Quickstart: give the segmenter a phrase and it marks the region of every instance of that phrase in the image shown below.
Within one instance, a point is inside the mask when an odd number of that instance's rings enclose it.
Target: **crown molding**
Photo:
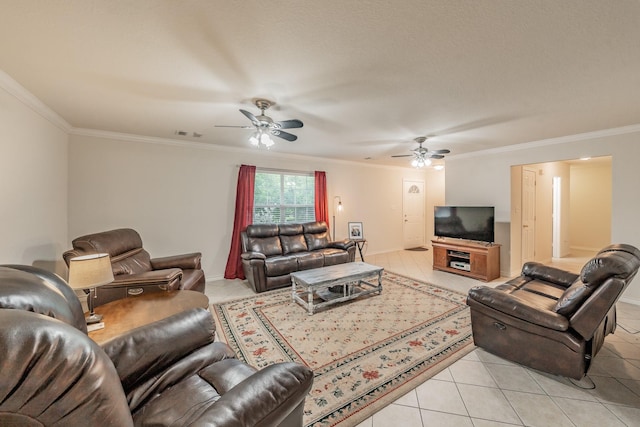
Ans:
[[[466,153],[447,157],[450,159],[459,159],[517,151],[546,146],[562,144],[573,142],[627,134],[631,133],[640,132],[640,124],[607,129],[577,134],[523,143]]]
[[[256,149],[252,148],[233,147],[220,145],[204,142],[195,142],[169,138],[145,136],[92,129],[84,128],[71,128],[68,132],[73,135],[115,140],[126,142],[134,142],[184,147],[216,151],[221,151],[239,153],[254,153]],[[268,150],[263,150],[262,153],[265,157],[277,157],[283,159],[312,162],[320,161],[345,165],[364,166],[373,168],[386,169],[404,170],[408,169],[412,170],[415,168],[398,166],[374,164],[370,163],[321,157],[316,157],[297,154],[291,154]]]
[[[66,132],[69,133],[72,127],[67,121],[46,105],[0,68],[0,87],[8,93],[15,97],[21,102],[39,115],[47,120],[57,127]]]

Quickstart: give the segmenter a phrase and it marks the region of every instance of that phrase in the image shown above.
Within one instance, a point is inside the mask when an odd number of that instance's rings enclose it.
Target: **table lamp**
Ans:
[[[96,296],[96,288],[111,283],[114,279],[109,254],[105,253],[98,253],[71,258],[69,264],[69,278],[68,283],[74,289],[90,289],[87,301],[88,308],[90,313],[86,320],[87,324],[99,323],[102,319],[102,315],[95,314],[93,300]]]

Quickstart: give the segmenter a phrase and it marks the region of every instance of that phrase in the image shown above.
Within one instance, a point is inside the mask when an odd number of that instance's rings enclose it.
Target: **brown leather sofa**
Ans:
[[[68,267],[70,258],[78,256],[96,253],[106,253],[110,255],[114,277],[114,283],[100,287],[94,300],[94,307],[119,299],[139,295],[146,292],[153,292],[182,289],[204,292],[205,288],[205,276],[201,266],[201,253],[198,252],[152,259],[149,254],[143,247],[142,240],[138,232],[128,228],[122,228],[78,237],[72,241],[73,249],[64,252],[63,257]]]
[[[241,233],[242,251],[241,257],[244,275],[256,293],[291,285],[290,273],[298,271],[355,261],[355,242],[346,239],[334,242],[330,240],[328,229],[326,222],[311,222],[302,224],[259,224],[249,225],[246,230]]]
[[[274,364],[258,371],[235,358],[233,351],[224,343],[214,341],[215,323],[206,309],[193,309],[113,338],[100,346],[89,338],[79,300],[64,280],[52,273],[29,266],[0,266],[0,364],[2,375],[0,382],[0,426],[227,426],[231,427],[262,426],[301,427],[304,402],[313,381],[313,372],[304,365],[293,363]]]
[[[586,375],[593,359],[602,347],[605,337],[616,330],[616,303],[637,272],[640,265],[640,251],[631,245],[619,244],[606,247],[584,265],[579,275],[533,262],[524,265],[520,276],[494,288],[487,286],[478,286],[471,289],[468,294],[467,303],[471,309],[472,332],[475,344],[498,356],[544,372],[579,379]]]

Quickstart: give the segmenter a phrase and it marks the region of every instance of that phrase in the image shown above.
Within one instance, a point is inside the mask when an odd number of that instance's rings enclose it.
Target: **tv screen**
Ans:
[[[434,213],[434,234],[438,237],[446,237],[494,243],[494,207],[468,206],[436,206]]]

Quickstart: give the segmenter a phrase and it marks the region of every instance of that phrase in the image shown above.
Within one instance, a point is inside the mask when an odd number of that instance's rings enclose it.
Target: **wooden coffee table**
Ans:
[[[95,313],[103,315],[104,328],[87,333],[96,343],[101,344],[112,338],[130,330],[171,316],[178,313],[194,308],[209,308],[209,301],[207,296],[200,292],[185,290],[179,290],[144,294],[139,296],[133,296],[110,302],[95,308]]]
[[[373,293],[381,294],[382,290],[382,284],[381,280],[383,268],[361,262],[350,262],[341,264],[291,273],[292,289],[292,300],[307,309],[309,315],[313,314],[317,309],[341,302],[350,300]],[[377,283],[370,283],[364,279],[377,279]]]

